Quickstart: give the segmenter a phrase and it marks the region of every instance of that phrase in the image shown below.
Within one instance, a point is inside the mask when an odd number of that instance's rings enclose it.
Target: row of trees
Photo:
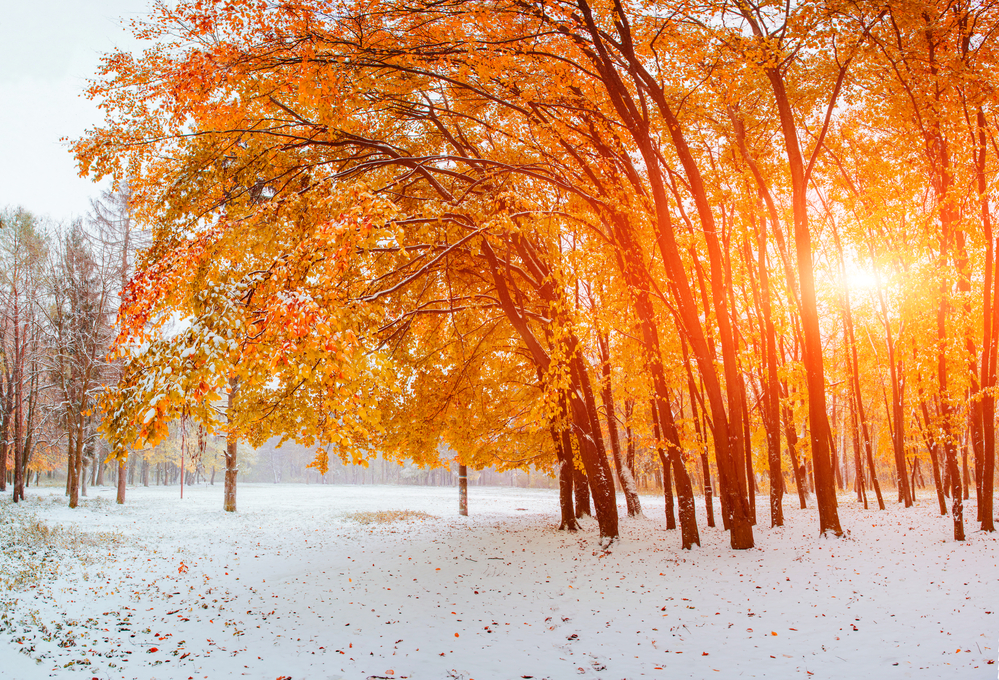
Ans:
[[[106,440],[97,433],[99,418],[94,412],[97,398],[105,383],[116,380],[117,368],[109,355],[114,336],[113,326],[122,290],[134,261],[135,241],[125,199],[121,194],[106,193],[100,201],[95,201],[89,218],[66,225],[52,225],[21,209],[8,209],[0,213],[0,473],[0,491],[11,482],[14,502],[21,500],[31,472],[37,475],[66,466],[70,505],[76,507],[81,490],[85,493],[88,464],[94,481],[103,481],[103,462],[110,452]]]
[[[82,172],[131,181],[137,218],[154,229],[154,241],[128,291],[119,346],[125,360],[122,381],[105,403],[107,429],[117,449],[158,440],[171,420],[185,416],[228,434],[233,485],[237,437],[259,443],[276,434],[320,449],[314,465],[325,470],[330,452],[356,463],[376,452],[431,463],[444,440],[473,466],[520,457],[559,462],[563,528],[591,501],[605,542],[618,536],[613,475],[625,492],[629,515],[641,512],[631,460],[641,447],[656,451],[669,506],[675,495],[683,548],[699,543],[691,472],[696,469],[708,498],[717,493],[733,549],[753,546],[756,474],[767,471],[771,524],[781,525],[786,469],[801,496],[813,484],[820,532],[840,535],[835,479],[849,441],[858,495],[883,504],[876,439],[880,428],[902,502],[912,504],[916,461],[927,460],[940,498],[951,495],[955,539],[965,537],[959,449],[971,446],[980,526],[992,531],[997,310],[991,205],[996,169],[994,65],[997,7],[991,2],[844,0],[625,3],[576,0],[530,3],[495,0],[329,3],[301,0],[293,3],[183,2],[161,7],[137,31],[159,47],[138,57],[114,52],[89,90],[107,112],[106,122],[74,144]]]

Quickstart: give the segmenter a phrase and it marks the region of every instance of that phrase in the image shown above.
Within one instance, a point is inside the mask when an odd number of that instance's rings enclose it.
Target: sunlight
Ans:
[[[874,272],[868,269],[854,265],[847,265],[845,273],[845,281],[846,285],[851,291],[864,292],[871,292],[876,290],[878,286],[878,277]]]

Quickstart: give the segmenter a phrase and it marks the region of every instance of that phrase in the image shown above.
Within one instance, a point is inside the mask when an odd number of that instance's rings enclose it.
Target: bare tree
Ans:
[[[101,257],[110,267],[109,276],[116,281],[118,286],[115,298],[114,316],[116,316],[122,294],[134,269],[137,253],[148,245],[148,234],[136,227],[131,215],[131,193],[126,183],[117,191],[107,190],[97,199],[91,201],[91,211],[88,217],[88,223],[101,252]],[[118,456],[117,502],[122,505],[125,500],[128,451]],[[119,365],[115,362],[107,368],[117,380]],[[109,455],[114,456],[119,452],[111,451]]]
[[[112,320],[116,309],[120,283],[118,254],[86,229],[83,221],[75,221],[53,246],[49,273],[47,302],[42,306],[46,320],[49,372],[55,395],[55,408],[65,425],[67,438],[68,480],[69,507],[78,506],[81,487],[85,495],[86,464],[97,465],[94,443],[97,421],[92,412],[103,381],[110,378],[111,368],[109,352],[113,338]]]
[[[37,424],[39,348],[40,337],[36,310],[41,291],[41,274],[46,252],[46,239],[39,220],[26,211],[18,209],[0,212],[0,351],[0,381],[3,391],[0,400],[0,479],[0,489],[5,490],[9,455],[13,453],[13,499],[16,503],[24,497],[25,476],[34,440],[33,434]]]

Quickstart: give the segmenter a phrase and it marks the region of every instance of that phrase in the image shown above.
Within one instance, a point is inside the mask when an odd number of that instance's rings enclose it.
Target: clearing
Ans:
[[[92,489],[79,510],[69,510],[59,489],[32,489],[21,508],[0,500],[0,677],[22,679],[55,677],[323,679],[390,678],[485,680],[494,679],[631,678],[994,678],[999,616],[997,536],[983,534],[969,521],[967,542],[953,542],[951,519],[937,514],[935,497],[923,496],[915,508],[865,511],[846,495],[840,498],[845,539],[819,539],[814,510],[798,511],[794,497],[785,506],[787,526],[771,531],[762,495],[755,550],[732,552],[725,532],[705,527],[703,507],[697,506],[703,547],[683,553],[677,531],[665,531],[661,497],[642,496],[645,519],[621,519],[622,539],[608,555],[598,551],[595,521],[577,535],[557,532],[557,491],[471,486],[469,518],[457,517],[457,490],[431,487],[244,484],[239,487],[237,515],[222,513],[222,486],[188,488],[180,501],[177,487],[130,488],[128,504],[116,506],[111,488]],[[974,500],[965,515],[974,519]]]

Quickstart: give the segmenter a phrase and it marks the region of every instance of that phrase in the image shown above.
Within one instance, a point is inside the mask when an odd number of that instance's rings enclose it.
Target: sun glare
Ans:
[[[845,281],[848,288],[853,291],[864,292],[874,291],[878,286],[878,278],[874,272],[861,267],[847,267],[845,274]]]

